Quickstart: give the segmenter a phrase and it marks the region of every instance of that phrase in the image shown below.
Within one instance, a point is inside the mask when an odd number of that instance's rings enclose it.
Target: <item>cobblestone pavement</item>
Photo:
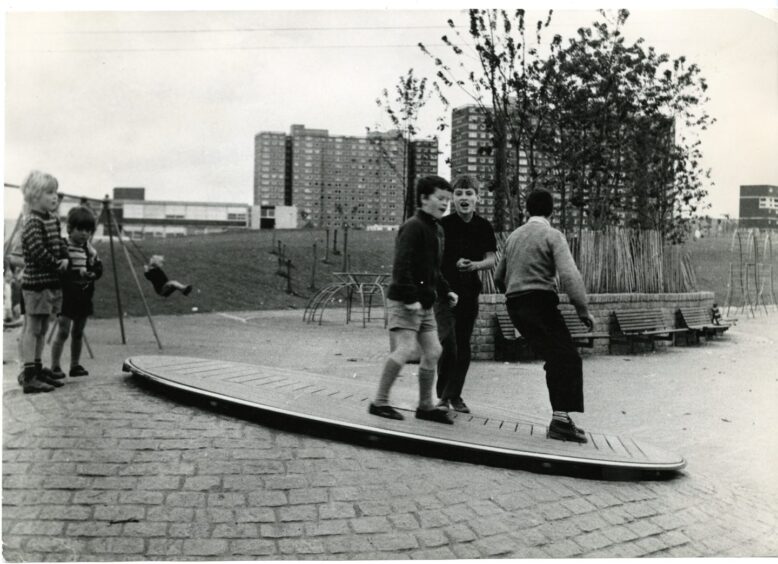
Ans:
[[[23,395],[15,382],[16,362],[5,363],[3,382],[3,556],[7,561],[322,559],[415,559],[682,556],[772,556],[777,555],[774,415],[777,384],[774,371],[778,315],[741,322],[728,338],[698,347],[666,349],[655,354],[585,359],[588,411],[579,418],[584,425],[635,435],[688,456],[688,469],[670,481],[614,481],[508,469],[424,457],[304,435],[190,405],[145,387],[120,370],[125,356],[157,353],[149,326],[143,318],[126,320],[128,345],[121,345],[116,319],[91,321],[87,331],[97,359],[83,362],[93,373],[49,394]],[[375,378],[388,340],[380,327],[343,326],[335,314],[325,326],[303,325],[300,312],[246,313],[223,316],[212,314],[156,319],[166,353],[229,359],[312,370],[339,378]],[[474,363],[466,390],[474,402],[492,401],[540,416],[547,412],[540,364]],[[5,332],[4,360],[15,359],[15,333]],[[410,366],[397,386],[416,386]]]

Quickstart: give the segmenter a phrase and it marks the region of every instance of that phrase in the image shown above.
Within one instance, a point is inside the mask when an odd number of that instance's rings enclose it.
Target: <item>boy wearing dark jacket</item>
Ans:
[[[440,271],[444,237],[439,221],[446,210],[451,196],[451,185],[438,175],[420,178],[416,187],[420,205],[415,215],[400,227],[396,241],[392,278],[387,297],[388,329],[394,334],[395,348],[385,362],[376,395],[368,410],[371,415],[400,420],[405,418],[388,403],[391,387],[404,365],[414,356],[417,344],[422,351],[418,374],[419,382],[419,403],[415,413],[415,418],[448,424],[453,423],[446,410],[436,408],[433,399],[436,366],[442,350],[439,341],[433,307],[438,295],[447,297],[453,307],[458,297],[450,288]]]

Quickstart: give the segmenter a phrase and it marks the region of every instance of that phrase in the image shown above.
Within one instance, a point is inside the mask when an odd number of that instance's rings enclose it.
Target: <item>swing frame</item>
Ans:
[[[83,196],[77,196],[61,192],[62,199],[68,198],[83,203],[92,202],[101,204],[101,211],[96,220],[97,225],[102,223],[108,234],[112,270],[118,317],[122,344],[127,344],[126,335],[123,321],[124,313],[119,290],[119,284],[114,245],[114,228],[118,242],[122,249],[133,277],[134,282],[143,303],[146,315],[156,341],[159,350],[163,349],[150,309],[126,245],[122,237],[122,231],[111,211],[111,200],[107,194],[102,200]],[[14,237],[19,229],[24,218],[21,212],[11,235],[4,245],[4,256],[8,254]],[[94,357],[85,335],[84,342],[90,357]],[[52,324],[52,329],[47,340],[50,341],[58,324]],[[19,185],[4,183],[5,187],[20,189]]]

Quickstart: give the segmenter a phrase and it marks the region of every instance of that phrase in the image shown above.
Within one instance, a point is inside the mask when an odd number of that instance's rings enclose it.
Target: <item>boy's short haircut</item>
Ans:
[[[452,191],[459,189],[464,190],[471,189],[478,193],[479,189],[479,183],[476,178],[470,175],[461,175],[455,178],[452,183]]]
[[[36,170],[32,170],[28,175],[22,184],[21,189],[25,202],[31,204],[37,201],[43,193],[55,191],[58,189],[58,182],[56,178],[49,174]]]
[[[416,184],[417,205],[421,205],[422,196],[428,197],[438,189],[449,191],[452,191],[450,183],[443,178],[435,175],[429,175],[431,176],[420,177]]]
[[[68,233],[74,229],[79,229],[94,233],[96,229],[96,220],[93,212],[87,206],[75,206],[68,212],[67,219],[67,225]]]
[[[547,189],[535,189],[528,194],[526,201],[526,206],[527,210],[531,216],[542,216],[547,217],[551,215],[553,211],[553,196]]]

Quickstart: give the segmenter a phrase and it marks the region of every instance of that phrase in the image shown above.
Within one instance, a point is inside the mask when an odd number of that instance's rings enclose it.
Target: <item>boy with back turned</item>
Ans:
[[[553,198],[550,192],[543,190],[534,190],[527,197],[526,208],[531,216],[527,223],[515,230],[508,238],[495,274],[496,287],[505,293],[507,309],[512,322],[533,349],[545,362],[544,366],[553,414],[548,433],[548,438],[587,443],[585,432],[574,424],[568,412],[584,412],[582,361],[558,308],[559,300],[555,277],[558,275],[579,317],[590,330],[594,321],[589,311],[583,280],[573,260],[564,235],[550,225],[549,219],[553,210]]]

